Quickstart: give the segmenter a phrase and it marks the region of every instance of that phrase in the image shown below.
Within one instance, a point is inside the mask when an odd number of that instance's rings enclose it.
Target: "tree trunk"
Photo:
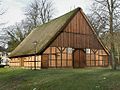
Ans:
[[[120,57],[119,46],[118,48],[118,61],[120,65]]]
[[[119,44],[117,47],[117,58],[118,56],[117,61],[117,66],[119,69],[120,63],[120,55],[119,48]]]
[[[114,11],[113,6],[114,8],[113,4],[113,0],[111,0],[111,3],[109,5],[109,12],[110,18],[109,16],[110,22],[110,27],[111,41],[111,53],[112,65],[112,69],[115,70],[116,70],[116,66],[115,57],[114,52],[115,54],[115,48],[114,41],[114,37],[113,24],[113,9]],[[108,0],[108,2],[109,2],[109,1]]]
[[[114,52],[115,52],[114,45],[115,44],[111,42],[111,53],[112,65],[112,69],[115,70],[116,70],[116,64]]]

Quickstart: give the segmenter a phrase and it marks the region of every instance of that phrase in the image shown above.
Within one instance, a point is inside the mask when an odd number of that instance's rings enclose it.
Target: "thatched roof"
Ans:
[[[36,52],[36,54],[41,54],[52,42],[64,29],[68,24],[72,18],[76,15],[77,12],[81,10],[81,8],[78,8],[64,15],[52,20],[49,22],[45,24],[38,26],[36,29],[32,30],[32,32],[20,43],[14,51],[12,51],[9,57],[16,57],[27,56],[34,55],[35,53],[35,44],[34,46],[33,42],[37,41]],[[99,39],[100,38],[97,38],[98,40],[101,44],[105,50],[106,50],[104,46]],[[93,29],[93,28],[91,29],[95,32]],[[86,16],[85,19],[87,19]]]
[[[55,36],[55,35],[59,33],[65,25],[71,18],[73,16],[74,16],[75,13],[81,9],[79,8],[76,9],[64,15],[52,20],[49,22],[45,24],[38,26],[36,29],[32,30],[32,32],[18,45],[16,49],[11,52],[10,57],[23,56],[31,55],[35,54],[35,47],[33,43],[33,42],[37,41],[38,42],[37,45],[36,53],[40,53],[45,47]]]

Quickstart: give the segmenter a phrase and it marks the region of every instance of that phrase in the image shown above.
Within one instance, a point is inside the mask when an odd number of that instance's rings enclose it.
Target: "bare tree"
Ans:
[[[105,31],[106,33],[106,31],[110,33],[110,51],[111,49],[110,54],[111,52],[112,67],[114,69],[116,69],[115,56],[114,54],[115,52],[114,36],[114,32],[117,31],[119,31],[120,29],[119,30],[120,24],[120,11],[119,13],[120,9],[120,0],[94,0],[94,1],[93,5],[96,7],[92,8],[92,14],[89,16],[94,15],[92,16],[93,18],[95,14],[96,15],[95,17],[97,16],[98,23],[100,23],[102,24],[100,25],[105,27],[102,27],[102,31]],[[100,28],[98,24],[97,29],[101,31],[101,27]],[[100,22],[101,21],[103,22]]]
[[[35,3],[31,3],[27,8],[25,14],[28,20],[31,24],[33,24],[34,27],[36,27],[39,22],[38,23],[39,19],[39,11],[38,2],[36,1],[33,2]]]
[[[28,24],[26,28],[26,23],[27,22],[23,21],[20,23],[16,23],[16,25],[10,26],[6,28],[4,28],[5,34],[6,34],[4,38],[5,40],[6,38],[5,42],[8,46],[8,51],[10,51],[14,50],[17,46],[19,44],[23,41],[23,40],[29,33],[30,32],[29,29]]]
[[[7,43],[8,47],[8,51],[10,51],[14,50],[17,46],[17,45],[21,43],[24,38],[31,32],[31,29],[32,31],[34,27],[35,28],[40,24],[44,24],[42,23],[50,22],[48,21],[52,18],[53,14],[53,9],[54,11],[52,1],[48,0],[34,0],[34,1],[30,3],[26,9],[25,16],[26,14],[26,19],[21,21],[21,23],[17,23],[16,25],[10,26],[6,28],[4,28],[4,29],[6,36],[4,38],[5,40],[6,38],[5,43]]]
[[[0,0],[0,16],[2,17],[6,12],[7,11],[3,8],[2,3]],[[1,21],[3,20],[0,20],[0,26],[4,24],[6,23]]]
[[[25,14],[29,22],[32,22],[30,23],[34,26],[32,27],[37,27],[38,24],[42,24],[48,22],[49,22],[49,21],[52,17],[54,14],[54,9],[53,4],[51,0],[34,0],[34,1],[30,3],[26,9]]]
[[[0,2],[0,46],[5,47],[5,42],[4,33],[2,32],[2,28],[4,24],[5,26],[5,22],[1,19],[4,14],[6,13],[6,9],[4,7],[3,9],[2,2],[1,0]]]

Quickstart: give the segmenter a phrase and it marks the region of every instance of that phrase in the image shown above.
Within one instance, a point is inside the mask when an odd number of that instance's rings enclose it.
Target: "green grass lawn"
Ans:
[[[24,69],[16,68],[18,69],[10,68],[0,68],[0,90],[120,90],[120,71],[115,71],[108,69],[99,68],[95,69],[96,68],[77,69],[53,69],[35,70],[37,71]]]

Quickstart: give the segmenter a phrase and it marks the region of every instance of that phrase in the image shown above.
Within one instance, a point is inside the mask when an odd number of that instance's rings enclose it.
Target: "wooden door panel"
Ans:
[[[48,68],[49,63],[48,65],[49,58],[49,55],[42,55],[41,66],[41,68]]]
[[[80,67],[82,68],[86,66],[86,55],[84,51],[82,50],[80,50]]]
[[[74,68],[79,68],[79,51],[77,50],[75,50],[73,54],[73,58],[74,60],[73,59]]]
[[[82,68],[86,66],[86,55],[85,51],[81,50],[77,49],[79,50],[75,50],[73,53],[73,66],[74,68],[78,68],[81,67]]]

